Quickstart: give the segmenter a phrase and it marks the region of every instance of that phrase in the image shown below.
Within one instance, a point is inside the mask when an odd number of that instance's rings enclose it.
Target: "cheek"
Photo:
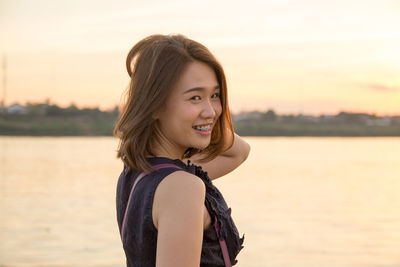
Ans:
[[[214,105],[214,109],[217,115],[218,118],[221,114],[222,112],[222,106],[220,102],[219,101]]]
[[[182,105],[181,104],[179,114],[182,118],[185,118],[189,120],[192,120],[198,116],[201,112],[201,108],[199,105],[189,104],[191,103],[186,103]]]
[[[192,126],[198,117],[199,115],[199,111],[195,106],[186,104],[180,104],[175,107],[175,108],[173,113],[170,113],[166,116],[168,116],[171,122],[171,126],[173,127],[174,131],[178,131],[179,132],[188,130],[188,126]]]

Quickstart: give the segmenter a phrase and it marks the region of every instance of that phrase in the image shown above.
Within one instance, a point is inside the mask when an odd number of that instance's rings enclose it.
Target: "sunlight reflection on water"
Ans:
[[[241,235],[245,234],[244,248],[238,256],[238,266],[396,266],[400,265],[400,138],[286,138],[250,137],[245,139],[252,145],[251,155],[243,165],[225,177],[214,181],[232,208],[232,215]],[[1,210],[0,233],[0,266],[125,266],[125,260],[119,236],[115,212],[115,191],[117,179],[122,169],[122,163],[114,157],[118,141],[112,137],[0,137],[0,204]]]

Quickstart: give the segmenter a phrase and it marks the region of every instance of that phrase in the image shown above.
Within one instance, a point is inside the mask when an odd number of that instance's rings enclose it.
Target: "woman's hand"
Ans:
[[[235,169],[246,160],[249,154],[250,150],[250,145],[242,138],[238,135],[235,132],[233,136],[231,136],[230,131],[226,131],[225,140],[225,151],[214,159],[209,162],[204,163],[200,161],[201,157],[199,155],[195,155],[190,158],[191,161],[197,165],[202,166],[202,169],[206,171],[211,180],[216,179],[229,173]],[[233,145],[228,150],[228,147],[231,141],[233,137]]]

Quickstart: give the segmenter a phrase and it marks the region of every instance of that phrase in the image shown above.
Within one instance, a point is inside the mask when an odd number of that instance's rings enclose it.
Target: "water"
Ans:
[[[252,151],[247,161],[232,173],[214,182],[224,195],[232,211],[232,215],[241,234],[245,234],[245,247],[238,256],[238,266],[248,267],[265,266],[319,266],[334,267],[351,266],[400,266],[400,138],[254,138],[244,138],[252,145]],[[118,140],[111,137],[61,137],[0,137],[0,266],[125,266],[125,260],[119,236],[115,211],[115,190],[117,179],[122,169],[122,163],[114,157]]]

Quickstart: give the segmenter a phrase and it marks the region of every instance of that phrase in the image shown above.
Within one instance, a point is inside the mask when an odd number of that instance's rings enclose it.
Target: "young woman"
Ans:
[[[182,35],[152,35],[140,41],[132,48],[127,57],[127,69],[131,78],[125,102],[114,130],[114,135],[120,139],[117,157],[123,161],[125,167],[118,180],[116,201],[117,207],[117,217],[128,266],[186,267],[211,266],[229,266],[237,263],[236,257],[243,246],[244,235],[241,239],[231,216],[231,211],[220,192],[211,181],[230,172],[240,165],[248,156],[250,147],[244,140],[234,133],[227,98],[227,87],[224,72],[220,64],[205,46]]]

